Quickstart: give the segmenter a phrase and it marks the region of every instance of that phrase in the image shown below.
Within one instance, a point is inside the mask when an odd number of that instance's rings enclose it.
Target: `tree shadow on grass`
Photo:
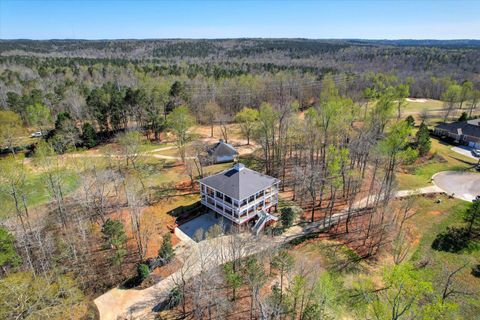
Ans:
[[[437,236],[432,243],[431,247],[435,250],[453,253],[458,253],[462,251],[471,251],[478,250],[479,248],[478,236],[470,232],[467,228],[463,227],[448,227],[447,230],[437,235]]]

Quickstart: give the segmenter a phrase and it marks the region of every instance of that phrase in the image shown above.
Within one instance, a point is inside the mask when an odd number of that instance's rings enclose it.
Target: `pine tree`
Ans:
[[[167,233],[163,235],[163,241],[161,246],[158,252],[158,256],[166,262],[169,263],[174,256],[175,255],[171,239],[171,233]]]
[[[412,115],[408,115],[410,116],[406,117],[405,121],[407,122],[410,127],[414,127],[415,123],[415,120]]]
[[[416,138],[417,148],[420,156],[423,156],[427,154],[430,150],[431,146],[431,142],[429,132],[427,125],[423,122],[422,122],[416,134]]]
[[[111,258],[111,263],[116,266],[120,265],[127,253],[125,246],[127,239],[123,224],[120,220],[107,219],[107,221],[103,224],[101,232],[102,232],[102,236],[105,242],[103,247],[107,249],[110,248],[115,249],[114,254]]]
[[[12,267],[16,266],[21,262],[21,258],[18,255],[15,250],[14,242],[15,240],[13,236],[9,233],[7,229],[0,225],[0,266],[5,274],[7,267]]]
[[[227,283],[228,287],[232,288],[232,300],[235,301],[237,297],[236,292],[237,294],[237,291],[241,286],[243,282],[243,279],[240,273],[235,271],[233,267],[233,263],[231,262],[227,262],[223,267],[225,279]]]
[[[86,147],[90,148],[94,147],[98,144],[97,135],[95,130],[91,124],[87,122],[83,125],[82,130],[82,137],[83,143]]]

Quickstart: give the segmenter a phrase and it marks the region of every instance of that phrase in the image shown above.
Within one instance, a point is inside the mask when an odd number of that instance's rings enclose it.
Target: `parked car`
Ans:
[[[471,151],[474,156],[476,157],[480,157],[480,149],[472,149],[472,151]]]
[[[35,132],[31,134],[31,137],[42,137],[43,133],[42,135],[42,132],[38,131],[39,132]]]

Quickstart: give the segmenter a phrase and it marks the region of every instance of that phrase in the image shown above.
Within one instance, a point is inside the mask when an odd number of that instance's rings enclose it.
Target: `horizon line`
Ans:
[[[159,38],[150,37],[146,38],[40,38],[36,39],[32,38],[0,38],[0,41],[76,41],[124,41],[128,40],[130,41],[134,40],[138,41],[151,40],[343,40],[347,41],[350,40],[373,41],[480,41],[480,38],[319,38],[297,37],[220,37],[216,38],[200,37],[197,38],[193,37],[185,37]]]

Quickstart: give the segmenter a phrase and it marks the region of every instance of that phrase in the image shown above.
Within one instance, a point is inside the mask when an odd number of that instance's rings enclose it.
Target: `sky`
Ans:
[[[442,0],[429,1],[425,0],[327,1],[219,1],[144,1],[122,0],[98,1],[88,0],[80,1],[32,0],[28,1],[14,0],[0,0],[0,39],[82,39],[171,38],[237,38],[241,37],[292,38],[296,37],[320,39],[333,38],[390,39],[480,39],[480,0],[458,0],[454,1]]]

